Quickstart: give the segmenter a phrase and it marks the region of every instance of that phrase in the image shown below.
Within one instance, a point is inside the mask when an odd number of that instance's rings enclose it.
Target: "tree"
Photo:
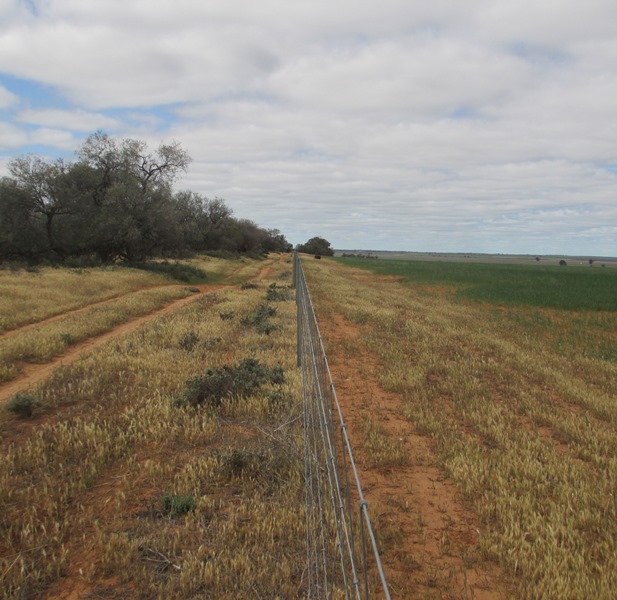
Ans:
[[[0,261],[9,259],[22,258],[32,259],[46,252],[45,232],[43,220],[31,211],[27,193],[11,177],[3,177],[0,181]]]
[[[23,193],[23,206],[29,214],[38,214],[43,215],[48,248],[62,257],[65,253],[64,249],[56,240],[54,229],[54,224],[56,217],[70,214],[76,210],[71,192],[71,179],[69,175],[69,166],[61,159],[49,164],[38,157],[26,156],[14,160],[9,163],[9,169],[15,184]]]
[[[149,152],[144,141],[130,139],[118,141],[99,131],[90,136],[82,146],[78,153],[82,167],[92,169],[87,187],[90,193],[93,215],[90,240],[91,247],[105,263],[118,257],[131,261],[142,261],[158,253],[178,252],[183,244],[181,238],[183,231],[177,220],[178,199],[173,196],[171,186],[180,172],[187,169],[191,159],[178,143],[161,144],[155,153]]]
[[[311,254],[326,256],[334,256],[334,251],[331,246],[330,242],[320,237],[313,237],[304,244],[298,246],[297,249],[300,252]]]
[[[273,251],[287,251],[291,246],[277,229],[267,230],[248,220],[236,219],[230,209],[221,198],[209,199],[191,191],[173,192],[172,186],[181,171],[186,170],[191,159],[178,143],[162,144],[152,153],[143,141],[131,139],[117,140],[98,130],[88,137],[77,153],[78,161],[73,163],[60,160],[50,162],[31,156],[17,158],[9,164],[11,177],[0,178],[0,260],[15,258],[64,260],[70,257],[96,257],[101,263],[110,263],[119,259],[137,263],[156,256],[182,256],[199,251],[220,250],[257,255]]]

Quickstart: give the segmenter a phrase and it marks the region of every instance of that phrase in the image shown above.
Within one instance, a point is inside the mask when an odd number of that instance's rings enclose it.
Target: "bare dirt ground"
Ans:
[[[325,310],[320,312],[319,321],[323,336],[331,348],[329,358],[331,369],[348,428],[352,446],[356,450],[361,482],[371,509],[382,548],[382,558],[393,598],[468,598],[489,600],[512,597],[511,587],[498,566],[482,560],[476,549],[480,532],[475,514],[460,497],[455,487],[438,466],[430,439],[419,434],[412,423],[403,416],[403,402],[401,396],[383,391],[377,380],[378,364],[371,352],[365,348],[360,338],[361,330],[337,314]],[[367,419],[404,443],[410,458],[408,465],[386,469],[370,467],[369,457],[361,451]]]

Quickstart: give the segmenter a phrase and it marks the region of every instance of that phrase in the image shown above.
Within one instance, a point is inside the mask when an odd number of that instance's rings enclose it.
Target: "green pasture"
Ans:
[[[485,302],[498,305],[521,306],[530,306],[571,310],[617,310],[617,271],[599,266],[515,265],[480,263],[386,260],[372,260],[348,258],[336,258],[341,263],[368,270],[376,274],[397,276],[419,284],[452,286],[458,298]]]

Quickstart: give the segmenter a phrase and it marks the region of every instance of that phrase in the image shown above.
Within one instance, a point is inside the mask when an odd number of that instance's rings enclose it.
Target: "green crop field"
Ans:
[[[520,305],[575,310],[617,310],[617,272],[596,266],[579,266],[527,265],[424,261],[380,260],[350,259],[339,259],[342,263],[366,269],[377,274],[402,277],[414,283],[448,285],[456,289],[456,297],[495,304]]]

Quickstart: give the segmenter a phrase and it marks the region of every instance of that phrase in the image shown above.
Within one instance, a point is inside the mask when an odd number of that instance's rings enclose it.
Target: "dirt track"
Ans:
[[[197,300],[205,295],[230,286],[229,284],[192,286],[199,291],[188,297],[173,301],[165,306],[150,313],[139,317],[132,318],[122,324],[99,336],[91,338],[73,346],[63,354],[44,364],[22,363],[20,375],[15,379],[0,385],[0,405],[5,403],[14,395],[35,385],[49,376],[59,366],[72,363],[84,354],[96,348],[117,336],[129,333],[146,323],[155,318],[169,313]],[[43,324],[57,320],[71,314],[82,312],[92,307],[116,301],[118,297],[93,303],[84,307],[53,316],[33,324],[29,324],[2,334],[0,338],[16,335]],[[272,263],[264,266],[254,278],[258,280],[266,278],[272,270]],[[235,275],[235,270],[227,279]],[[187,287],[185,284],[178,287]]]

